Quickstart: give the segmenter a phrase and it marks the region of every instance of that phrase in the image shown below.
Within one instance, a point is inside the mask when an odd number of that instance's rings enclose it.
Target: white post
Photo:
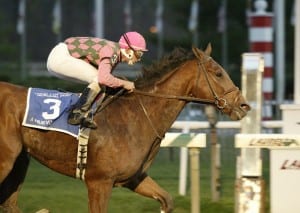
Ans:
[[[262,170],[261,165],[261,154],[260,149],[241,148],[241,157],[238,157],[237,164],[236,194],[236,200],[235,213],[246,213],[245,209],[252,209],[248,212],[260,213],[262,204],[263,196],[261,173]],[[241,133],[260,133],[261,129],[262,93],[262,76],[264,69],[264,62],[263,55],[259,53],[243,53],[242,74],[242,91],[243,95],[250,104],[252,109],[241,122]],[[248,191],[249,189],[253,190],[254,188],[260,190],[254,190],[252,196]]]
[[[299,61],[300,57],[300,0],[295,0],[295,23],[295,46],[294,48],[295,52],[294,61],[295,65],[294,70],[294,103],[296,104],[300,104],[300,59]]]
[[[180,150],[180,160],[179,177],[179,194],[184,196],[185,194],[186,196],[187,177],[188,163],[188,148],[186,147],[181,147]],[[189,127],[187,126],[186,125],[182,131],[182,133],[189,133]]]
[[[288,212],[293,213],[299,212],[299,191],[300,187],[299,180],[299,162],[300,150],[297,146],[294,150],[290,150],[282,148],[282,149],[271,150],[271,176],[270,186],[271,198],[271,211],[274,213]],[[281,105],[283,125],[282,132],[286,134],[299,134],[300,130],[300,55],[300,0],[295,0],[295,36],[294,38],[295,42],[294,51],[295,49],[294,64],[294,103],[292,104]]]
[[[62,18],[62,4],[61,0],[56,0],[53,9],[53,14],[52,30],[55,35],[56,33],[56,36],[57,42],[61,42],[62,38],[61,28]]]
[[[27,66],[26,68],[27,60],[27,53],[26,55],[27,49],[26,40],[27,35],[26,24],[26,6],[27,2],[26,0],[22,0],[19,2],[18,15],[19,15],[17,25],[17,31],[20,35],[21,42],[20,40],[21,47],[20,45],[21,51],[20,61],[21,65],[21,78],[22,80],[26,80],[27,76]]]
[[[191,4],[191,9],[189,21],[188,26],[189,30],[191,31],[193,36],[192,41],[193,39],[193,45],[197,47],[198,45],[198,22],[199,4],[199,0],[193,0]]]
[[[250,48],[250,52],[258,52],[264,55],[264,59],[265,63],[263,78],[263,86],[262,90],[264,99],[262,115],[264,120],[271,120],[273,115],[272,109],[273,91],[274,93],[273,84],[273,26],[272,21],[273,23],[273,13],[267,11],[268,4],[266,0],[256,0],[254,5],[255,11],[249,14],[250,20],[249,36]]]
[[[191,183],[191,213],[200,213],[200,174],[199,176],[200,171],[199,158],[200,152],[200,148],[189,148],[190,160],[191,170],[190,168],[191,174],[190,173]]]
[[[216,130],[217,118],[216,109],[212,106],[209,105],[205,107],[205,113],[209,122],[210,126],[210,132],[211,152],[211,193],[212,201],[216,202],[219,201],[220,197],[220,189],[221,185],[220,180],[220,145],[217,140],[217,128]]]
[[[125,1],[124,10],[124,14],[125,24],[125,28],[126,32],[129,32],[130,31],[132,27],[132,23],[131,8],[131,0],[127,0]]]
[[[276,89],[277,87],[276,98],[277,104],[283,104],[285,91],[285,22],[285,1],[283,0],[275,0],[275,49],[276,53],[275,56],[276,60],[275,60],[276,82]]]
[[[95,10],[94,14],[95,30],[95,36],[101,38],[105,37],[104,36],[104,4],[103,0],[94,0],[94,4]]]
[[[188,159],[188,149],[185,147],[181,147],[180,150],[180,157],[179,180],[179,194],[185,196],[186,194],[187,177]]]
[[[156,24],[158,40],[158,58],[161,58],[163,55],[164,50],[163,49],[163,20],[164,4],[164,0],[157,0],[156,17]]]

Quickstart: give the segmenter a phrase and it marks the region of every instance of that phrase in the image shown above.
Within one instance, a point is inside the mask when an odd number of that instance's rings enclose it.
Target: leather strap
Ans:
[[[76,178],[84,181],[86,168],[87,160],[88,142],[89,139],[90,129],[91,128],[84,128],[84,127],[80,129],[78,140],[77,160],[76,167]]]

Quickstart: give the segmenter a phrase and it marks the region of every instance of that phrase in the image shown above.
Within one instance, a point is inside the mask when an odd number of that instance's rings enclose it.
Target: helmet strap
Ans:
[[[126,33],[125,33],[121,36],[123,36],[128,46],[131,50],[135,51],[133,47],[131,46],[130,41]]]

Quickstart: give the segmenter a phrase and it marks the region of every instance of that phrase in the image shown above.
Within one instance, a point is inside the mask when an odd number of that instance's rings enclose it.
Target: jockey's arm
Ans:
[[[114,88],[120,87],[124,87],[125,89],[132,90],[134,87],[133,83],[125,80],[120,79],[116,77],[111,74],[112,70],[112,65],[111,58],[113,54],[113,49],[112,51],[111,47],[103,47],[99,53],[100,57],[100,62],[98,66],[98,82],[102,85],[103,85]]]

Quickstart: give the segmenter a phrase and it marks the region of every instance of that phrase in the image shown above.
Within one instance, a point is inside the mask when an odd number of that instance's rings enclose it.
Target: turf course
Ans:
[[[83,182],[61,175],[48,169],[32,159],[31,163],[19,200],[19,205],[24,213],[34,213],[42,208],[49,209],[51,213],[87,213],[87,194],[85,186]],[[202,149],[200,153],[201,157],[200,161],[201,187],[201,213],[213,213],[217,212],[228,213],[234,213],[234,192],[235,166],[236,150],[233,149],[232,141],[222,148],[222,159],[221,182],[222,185],[221,198],[219,202],[211,202],[210,191],[210,152],[209,148]],[[190,192],[188,187],[187,196],[182,196],[178,194],[179,155],[179,148],[173,148],[171,152],[169,148],[162,148],[160,151],[148,173],[154,179],[173,196],[175,206],[174,213],[190,213]],[[159,212],[159,203],[151,199],[143,197],[123,188],[114,188],[109,206],[109,213],[129,212],[136,213],[150,213]],[[266,207],[268,210],[268,203]]]

